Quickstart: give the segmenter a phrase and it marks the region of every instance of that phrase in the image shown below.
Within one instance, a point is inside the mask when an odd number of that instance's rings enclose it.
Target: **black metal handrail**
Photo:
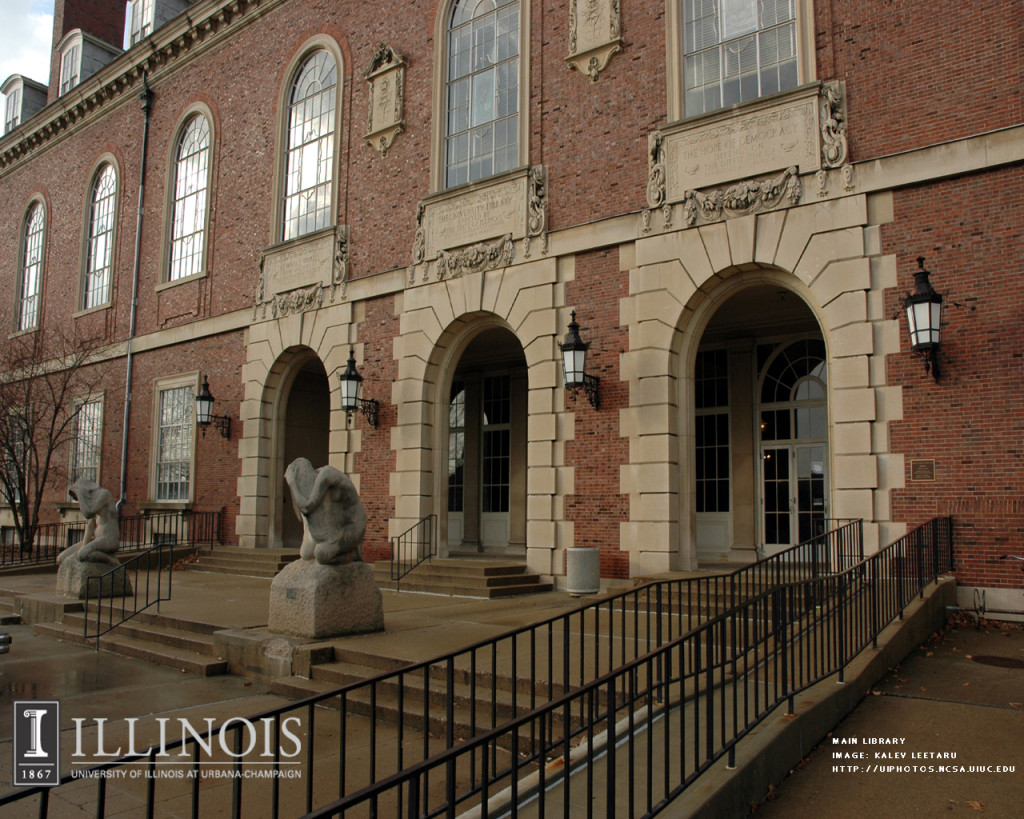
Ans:
[[[593,817],[596,789],[609,809],[598,815],[654,816],[663,810],[715,762],[727,755],[732,767],[738,743],[783,702],[792,714],[796,694],[838,673],[840,683],[847,665],[881,633],[927,585],[953,569],[952,519],[933,520],[875,555],[832,574],[789,582],[763,591],[665,645],[496,728],[307,814],[318,817],[339,815],[385,804],[407,805],[401,816],[452,816],[474,808],[479,816],[515,814],[522,799],[540,798],[554,815]]]
[[[149,513],[119,518],[120,552],[136,551],[174,539],[176,543],[192,546],[212,546],[219,543],[222,515],[220,511],[203,512],[186,510],[181,512]],[[0,568],[18,566],[54,564],[58,553],[80,541],[86,527],[86,521],[43,524],[38,527],[32,552],[22,553],[14,538],[14,527],[4,527],[4,537],[0,542]]]
[[[846,534],[818,538],[812,546],[802,545],[726,575],[685,578],[654,582],[615,594],[536,623],[476,643],[443,656],[386,673],[252,717],[251,722],[269,721],[279,737],[283,722],[299,716],[306,739],[301,762],[306,788],[297,795],[288,783],[275,780],[275,794],[256,797],[276,817],[284,805],[306,811],[314,810],[313,794],[333,788],[342,796],[370,787],[468,739],[496,729],[674,641],[747,595],[760,594],[772,578],[803,578],[817,571],[820,577],[835,568],[840,548],[859,541],[859,521],[840,527]],[[322,764],[314,774],[314,746],[322,757],[325,741],[338,756],[334,775]],[[238,813],[243,796],[242,780],[237,780],[232,809]],[[363,732],[359,750],[349,740],[350,725]],[[323,777],[333,775],[333,784],[324,784]]]
[[[101,575],[86,578],[84,633],[86,639],[95,639],[98,650],[100,637],[146,610],[170,599],[172,590],[174,554],[174,541],[154,547],[132,557]]]
[[[391,580],[396,581],[396,590],[400,588],[400,580],[422,563],[436,556],[437,515],[432,514],[418,522],[403,533],[391,539]]]

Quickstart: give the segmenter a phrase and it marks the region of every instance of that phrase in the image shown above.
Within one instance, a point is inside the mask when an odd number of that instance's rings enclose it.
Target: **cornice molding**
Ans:
[[[102,69],[43,109],[8,135],[0,139],[0,175],[16,167],[43,147],[97,120],[101,114],[134,98],[134,92],[140,91],[144,74],[150,87],[286,0],[202,0],[123,53]]]

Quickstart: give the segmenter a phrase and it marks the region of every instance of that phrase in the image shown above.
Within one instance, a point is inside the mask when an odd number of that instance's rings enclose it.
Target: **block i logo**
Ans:
[[[57,786],[60,780],[59,761],[59,742],[60,734],[59,701],[14,701],[13,735],[13,786]]]

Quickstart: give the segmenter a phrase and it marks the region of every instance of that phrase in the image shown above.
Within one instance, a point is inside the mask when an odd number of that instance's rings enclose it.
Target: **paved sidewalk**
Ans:
[[[964,617],[963,624],[935,635],[890,672],[858,707],[755,811],[757,819],[887,819],[891,817],[980,817],[1018,819],[1024,815],[1024,629],[990,621],[978,630]],[[866,758],[836,758],[836,754],[866,754]],[[893,740],[897,744],[879,744],[877,740]],[[997,772],[996,767],[1015,769]]]

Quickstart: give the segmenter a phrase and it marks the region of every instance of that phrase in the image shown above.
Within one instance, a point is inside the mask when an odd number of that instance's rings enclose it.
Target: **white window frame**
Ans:
[[[130,0],[129,48],[152,34],[154,25],[155,0]]]
[[[20,125],[21,115],[21,106],[22,88],[16,85],[6,96],[5,105],[5,126],[4,133],[8,134]]]
[[[22,227],[20,245],[18,291],[16,305],[15,330],[19,332],[29,331],[38,327],[41,308],[41,296],[45,259],[46,237],[46,208],[43,202],[37,199],[29,205]]]
[[[165,282],[170,284],[206,274],[214,137],[211,115],[206,110],[193,108],[186,112],[172,144],[172,153],[169,165],[167,247]]]
[[[515,160],[508,166],[481,177],[471,177],[467,183],[448,184],[448,169],[450,43],[451,24],[458,0],[450,0],[440,5],[435,28],[435,59],[432,137],[431,191],[436,193],[498,176],[526,166],[529,160],[529,96],[530,36],[531,2],[519,0],[518,49],[517,129]]]
[[[71,444],[70,461],[68,473],[70,485],[74,483],[80,478],[87,478],[99,485],[101,477],[103,424],[104,417],[104,395],[87,396],[76,403],[76,412],[74,436]],[[83,421],[91,426],[83,430]]]
[[[154,503],[189,504],[194,494],[195,474],[196,427],[195,418],[195,396],[198,389],[198,372],[159,379],[154,382],[152,422],[151,479],[150,495]],[[184,481],[171,481],[166,477],[173,467],[185,466],[186,474]],[[176,415],[174,407],[164,402],[178,401],[181,415]],[[168,491],[164,487],[176,484],[180,487],[174,491]],[[172,440],[176,429],[180,434],[180,440]]]
[[[666,0],[666,26],[668,46],[666,60],[667,94],[669,121],[672,122],[725,110],[730,107],[718,108],[713,111],[691,113],[685,110],[685,19],[684,4],[690,0]],[[814,30],[814,0],[793,0],[795,7],[797,79],[797,88],[813,81],[817,78]]]
[[[80,309],[87,310],[108,305],[111,299],[119,192],[117,167],[111,161],[103,161],[93,176],[87,212],[85,259]]]
[[[63,95],[78,85],[80,81],[81,75],[82,48],[83,42],[79,36],[67,43],[61,52],[60,69],[59,95]]]

